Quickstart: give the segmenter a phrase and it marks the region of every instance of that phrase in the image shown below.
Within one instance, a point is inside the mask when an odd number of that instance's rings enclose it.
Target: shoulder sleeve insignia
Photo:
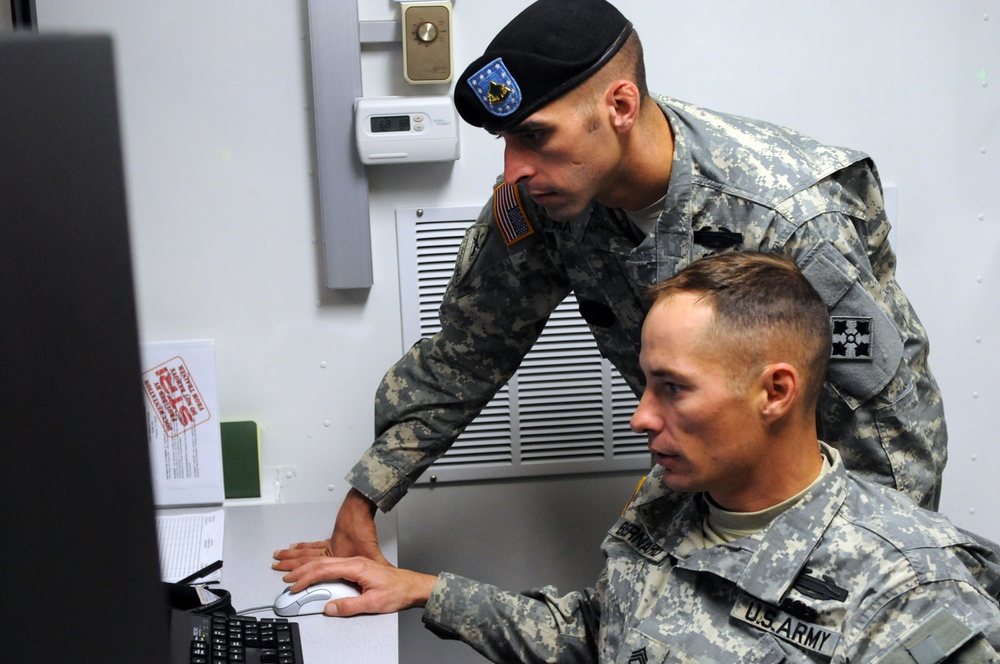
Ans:
[[[517,188],[514,186],[503,183],[494,190],[494,215],[498,228],[508,247],[534,233],[534,229],[523,208]]]
[[[871,317],[850,317],[832,316],[832,353],[831,358],[854,360],[872,360],[873,330]]]
[[[640,479],[631,496],[628,501],[625,505],[622,510],[623,517],[628,508],[635,499],[644,483],[646,479],[645,475],[644,477]]]

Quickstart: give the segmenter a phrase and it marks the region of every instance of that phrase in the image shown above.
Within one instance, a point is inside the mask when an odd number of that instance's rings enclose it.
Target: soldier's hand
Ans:
[[[374,520],[376,506],[361,493],[352,488],[347,495],[338,513],[333,533],[329,540],[295,543],[288,548],[274,552],[274,558],[278,561],[271,565],[273,569],[284,571],[292,570],[305,563],[320,557],[350,558],[356,556],[364,557],[380,564],[389,565],[379,546]]]

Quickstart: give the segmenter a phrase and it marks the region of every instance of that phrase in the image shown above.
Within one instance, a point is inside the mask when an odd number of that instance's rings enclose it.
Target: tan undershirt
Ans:
[[[632,225],[643,238],[654,234],[657,222],[665,204],[666,194],[663,197],[651,205],[643,209],[634,211],[626,210],[624,211]]]
[[[708,513],[703,524],[703,548],[730,542],[748,536],[765,528],[772,520],[799,501],[832,467],[826,455],[822,455],[823,463],[820,473],[810,485],[797,494],[778,504],[764,510],[753,512],[734,512],[725,510],[717,505],[706,494],[705,498],[708,506]]]
[[[823,454],[823,466],[815,480],[807,487],[790,498],[764,510],[757,512],[732,512],[722,509],[705,494],[704,499],[709,511],[700,530],[693,530],[678,548],[677,553],[681,556],[688,556],[696,549],[706,549],[713,546],[734,541],[763,529],[780,514],[794,505],[828,473],[832,467],[827,456]]]

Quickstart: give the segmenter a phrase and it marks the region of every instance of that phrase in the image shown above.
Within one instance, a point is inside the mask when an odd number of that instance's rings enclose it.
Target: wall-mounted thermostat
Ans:
[[[402,36],[404,79],[412,84],[447,83],[452,77],[451,2],[408,2],[404,0],[401,4],[402,18],[401,24]]]
[[[450,97],[444,96],[419,97],[415,96],[396,96],[376,98],[359,98],[355,100],[355,134],[360,160],[365,164],[377,164],[442,161],[451,161],[459,159],[458,123],[457,115]]]

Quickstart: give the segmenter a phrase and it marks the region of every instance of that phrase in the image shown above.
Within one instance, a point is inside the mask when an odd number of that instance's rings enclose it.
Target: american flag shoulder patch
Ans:
[[[498,228],[502,235],[508,247],[534,233],[534,229],[525,212],[516,186],[502,183],[494,191],[494,214]]]

